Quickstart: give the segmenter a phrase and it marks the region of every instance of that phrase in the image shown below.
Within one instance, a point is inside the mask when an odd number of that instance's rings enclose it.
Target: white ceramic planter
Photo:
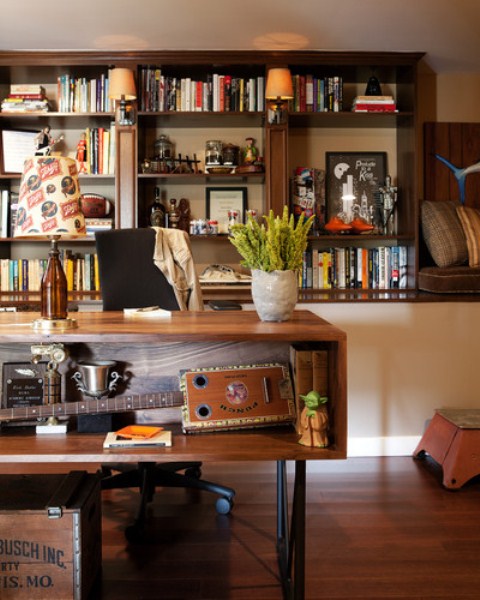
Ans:
[[[298,299],[298,277],[296,271],[277,271],[267,272],[259,270],[252,270],[252,296],[255,307],[261,321],[285,321],[290,318]]]

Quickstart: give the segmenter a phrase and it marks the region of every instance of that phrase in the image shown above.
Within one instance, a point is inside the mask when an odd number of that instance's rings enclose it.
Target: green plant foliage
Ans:
[[[241,264],[245,267],[269,272],[277,270],[299,270],[302,265],[303,254],[307,248],[308,240],[308,234],[313,223],[314,217],[306,218],[302,212],[295,226],[293,214],[289,216],[288,207],[285,205],[282,217],[274,216],[272,209],[268,216],[263,217],[265,222],[260,225],[250,215],[246,224],[236,224],[232,226],[229,239],[243,258]]]

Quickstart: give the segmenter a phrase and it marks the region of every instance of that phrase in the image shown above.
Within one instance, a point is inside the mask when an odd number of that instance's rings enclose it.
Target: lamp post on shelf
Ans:
[[[133,125],[135,122],[135,112],[133,102],[137,98],[133,70],[126,68],[115,68],[110,71],[109,78],[109,97],[116,101],[115,119],[118,125]]]

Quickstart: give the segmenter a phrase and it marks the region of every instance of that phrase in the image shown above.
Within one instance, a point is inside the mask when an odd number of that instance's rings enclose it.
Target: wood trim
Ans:
[[[137,227],[138,223],[137,196],[137,145],[136,140],[137,134],[137,130],[135,126],[115,126],[116,143],[115,170],[116,175],[115,184],[115,208],[116,228],[132,228]]]
[[[266,174],[266,212],[272,209],[276,215],[281,215],[283,211],[283,206],[288,204],[289,199],[288,172],[288,126],[286,125],[270,125],[266,126],[265,135],[265,152]]]

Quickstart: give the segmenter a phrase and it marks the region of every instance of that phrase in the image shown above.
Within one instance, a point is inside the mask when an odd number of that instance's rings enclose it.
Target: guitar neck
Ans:
[[[160,408],[169,408],[183,405],[183,393],[178,391],[166,391],[150,394],[134,394],[109,398],[83,400],[76,402],[68,402],[45,405],[38,405],[0,409],[0,421],[10,421],[46,418],[54,416],[74,416],[88,414],[101,414],[119,412],[126,412],[134,410]]]

